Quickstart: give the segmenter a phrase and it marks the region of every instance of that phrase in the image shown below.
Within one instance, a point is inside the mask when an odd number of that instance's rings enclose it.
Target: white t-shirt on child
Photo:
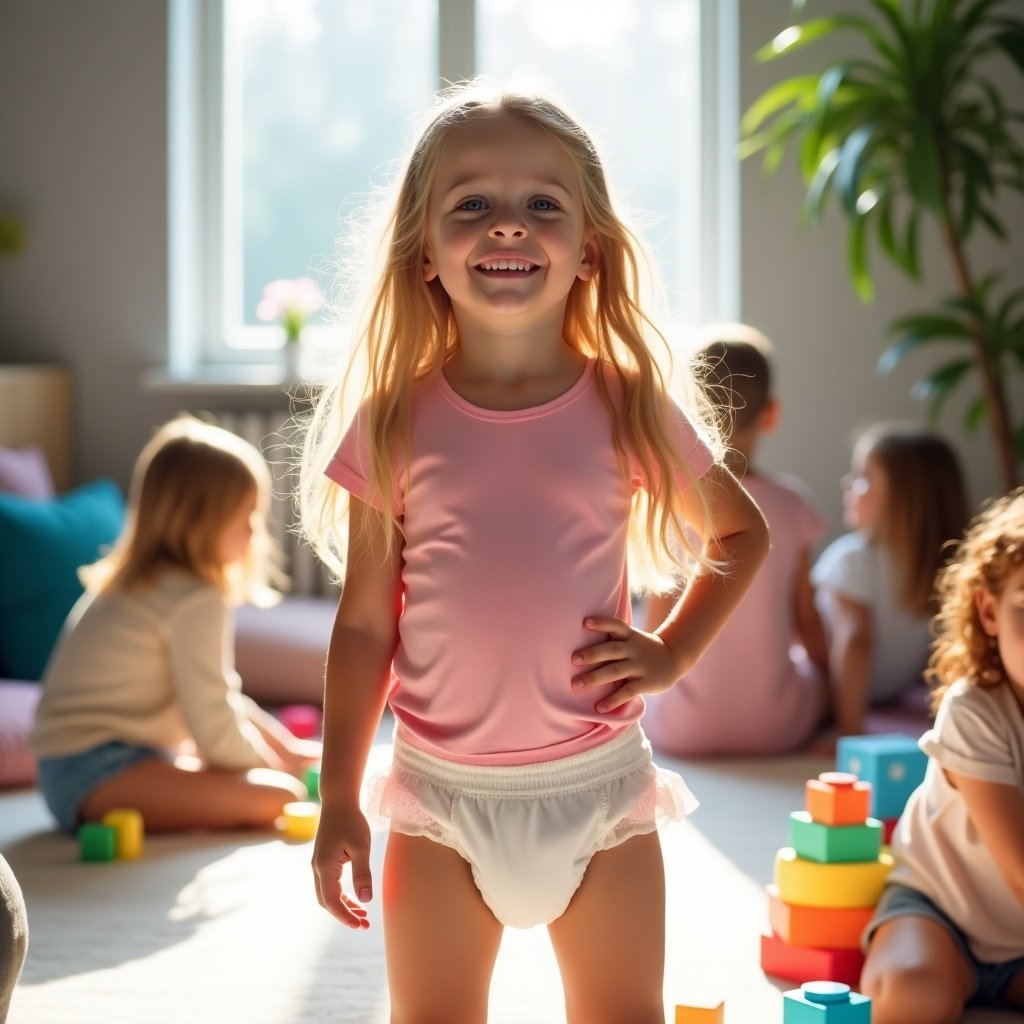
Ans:
[[[892,847],[897,862],[889,880],[914,888],[929,897],[963,930],[974,954],[983,962],[1001,963],[1024,955],[1024,905],[1016,898],[969,817],[963,796],[948,781],[943,768],[971,777],[1024,790],[1024,713],[1008,684],[985,690],[959,681],[947,690],[933,726],[918,742],[930,758],[924,782],[911,796],[893,836]]]
[[[912,615],[897,604],[891,563],[884,551],[860,533],[850,533],[840,537],[825,549],[813,567],[811,579],[816,589],[816,603],[827,632],[831,636],[837,616],[837,600],[840,595],[866,606],[871,610],[872,640],[870,703],[879,704],[897,699],[912,686],[921,681],[930,648],[929,617]]]

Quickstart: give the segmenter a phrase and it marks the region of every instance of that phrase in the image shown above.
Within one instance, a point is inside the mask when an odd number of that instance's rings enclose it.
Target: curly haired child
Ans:
[[[930,666],[936,721],[919,743],[930,758],[924,782],[911,797],[892,838],[896,864],[865,937],[867,955],[861,986],[872,998],[874,1024],[945,1024],[959,1019],[966,1004],[1024,1009],[1024,489],[1019,489],[988,506],[971,525],[939,581],[940,610]]]

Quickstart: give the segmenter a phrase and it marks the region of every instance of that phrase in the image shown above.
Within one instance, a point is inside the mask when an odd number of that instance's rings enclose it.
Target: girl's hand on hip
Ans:
[[[369,863],[370,843],[370,829],[364,816],[355,805],[322,806],[313,854],[312,865],[318,901],[333,917],[352,929],[365,929],[369,927],[367,912],[359,903],[368,903],[372,897],[372,880]],[[342,872],[346,863],[351,865],[352,884],[356,899],[344,894],[342,887]]]
[[[603,697],[595,706],[598,712],[609,712],[642,694],[662,692],[670,688],[683,674],[672,651],[659,635],[638,630],[619,618],[607,616],[589,616],[584,619],[584,627],[592,632],[606,634],[607,639],[572,653],[572,664],[586,668],[581,674],[573,678],[572,687],[577,690],[619,684],[615,691]]]

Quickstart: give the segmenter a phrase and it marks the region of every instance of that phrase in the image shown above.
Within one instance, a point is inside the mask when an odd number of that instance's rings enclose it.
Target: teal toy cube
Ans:
[[[803,984],[800,989],[786,992],[783,996],[783,1024],[871,1024],[870,998],[852,991],[847,984],[829,981],[811,981]]]
[[[319,801],[319,789],[321,770],[320,765],[314,765],[306,768],[304,775],[304,783],[305,783],[309,800],[314,801]]]
[[[927,764],[927,757],[920,749],[916,740],[902,733],[840,737],[837,746],[837,770],[853,774],[872,785],[871,814],[876,819],[894,819],[901,815],[911,794],[923,780]]]
[[[117,830],[112,826],[96,823],[87,823],[79,826],[78,833],[80,860],[91,862],[104,862],[116,859],[117,841]]]
[[[864,824],[833,826],[814,821],[807,811],[793,811],[789,819],[789,846],[793,847],[799,856],[820,863],[835,863],[877,860],[881,850],[883,831],[883,823],[875,818],[867,818]]]

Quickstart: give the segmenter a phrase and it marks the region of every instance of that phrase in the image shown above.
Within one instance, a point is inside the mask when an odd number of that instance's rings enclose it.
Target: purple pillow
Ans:
[[[49,499],[55,496],[54,484],[44,454],[38,446],[31,445],[20,448],[0,448],[0,492],[8,492],[24,497],[40,499]]]

